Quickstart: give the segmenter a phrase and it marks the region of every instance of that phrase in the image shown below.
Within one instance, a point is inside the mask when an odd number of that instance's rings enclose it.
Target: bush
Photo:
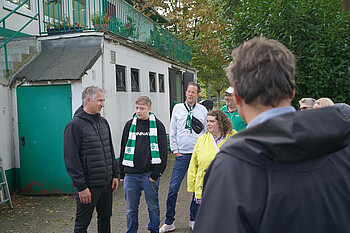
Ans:
[[[244,41],[259,36],[263,36],[280,41],[294,53],[297,59],[297,68],[298,72],[296,80],[297,85],[294,103],[303,97],[312,97],[316,99],[323,97],[329,97],[335,102],[343,102],[350,103],[350,38],[349,11],[340,13],[341,5],[341,0],[281,0],[277,1],[247,0],[243,1],[235,0],[222,0],[222,16],[230,22],[231,26],[228,30],[228,35],[225,41],[227,48],[227,53],[230,54],[233,48],[240,44]]]

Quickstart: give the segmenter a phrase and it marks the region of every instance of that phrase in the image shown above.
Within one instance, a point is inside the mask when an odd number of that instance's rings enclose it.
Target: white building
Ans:
[[[184,88],[188,82],[196,80],[196,70],[187,65],[191,59],[189,46],[180,41],[149,18],[143,15],[122,0],[68,1],[48,1],[38,2],[29,0],[18,10],[20,14],[15,13],[5,19],[5,39],[0,45],[4,44],[32,17],[36,17],[6,45],[6,57],[4,45],[1,49],[0,72],[0,133],[0,151],[5,167],[8,180],[12,190],[17,189],[26,194],[68,193],[72,191],[72,183],[65,170],[63,159],[63,129],[81,103],[81,92],[84,87],[94,85],[101,87],[106,91],[106,102],[102,114],[109,122],[112,130],[115,153],[119,156],[121,135],[125,122],[132,118],[135,100],[142,95],[150,96],[152,103],[152,111],[164,124],[168,131],[173,101],[180,102],[184,100]],[[6,1],[0,3],[0,18],[6,17],[19,3]],[[154,19],[163,19],[158,15],[153,15]]]

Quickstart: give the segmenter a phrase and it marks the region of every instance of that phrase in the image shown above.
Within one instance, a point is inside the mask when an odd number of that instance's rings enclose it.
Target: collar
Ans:
[[[196,101],[192,107],[189,105],[187,101],[185,101],[186,104],[190,109],[194,109],[196,105]]]
[[[277,116],[290,112],[294,112],[296,111],[294,107],[290,106],[286,106],[288,107],[283,107],[273,108],[268,110],[261,113],[252,120],[247,126],[247,128],[254,126],[276,116]]]

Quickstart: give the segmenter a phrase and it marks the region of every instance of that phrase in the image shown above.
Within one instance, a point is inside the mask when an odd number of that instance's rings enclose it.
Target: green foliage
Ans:
[[[176,0],[164,1],[160,0],[157,1],[156,5],[162,8],[166,15],[168,22],[165,26],[168,30],[175,34],[182,40],[191,46],[192,50],[192,62],[190,65],[198,70],[198,81],[206,89],[204,97],[209,100],[210,93],[217,95],[218,93],[229,85],[223,69],[227,62],[224,58],[224,50],[222,46],[220,46],[220,40],[225,37],[226,32],[225,27],[226,23],[217,17],[218,7],[216,1],[198,0],[182,0],[181,3]],[[163,5],[165,1],[167,4]]]
[[[296,80],[297,85],[294,103],[303,97],[312,97],[316,99],[323,97],[329,97],[335,102],[343,102],[350,103],[350,36],[349,11],[340,13],[341,7],[340,0],[281,0],[277,1],[265,0],[221,0],[221,17],[228,21],[230,25],[227,29],[228,34],[224,41],[227,49],[226,53],[228,58],[233,48],[245,41],[254,37],[261,36],[278,40],[293,52],[296,55],[298,72]]]
[[[104,13],[100,13],[98,10],[97,12],[91,15],[90,18],[93,25],[102,25],[106,24],[111,25],[115,25],[119,26],[123,24],[122,23],[120,19],[118,18],[113,17],[108,15]]]

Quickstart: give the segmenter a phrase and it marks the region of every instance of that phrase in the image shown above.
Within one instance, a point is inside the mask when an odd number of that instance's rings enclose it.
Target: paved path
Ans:
[[[7,206],[0,206],[0,233],[7,232],[11,232],[30,233],[73,232],[75,213],[75,199],[71,196],[24,196],[16,194],[12,197],[14,205],[14,209],[10,210]],[[176,232],[184,232],[188,233],[192,232],[188,226],[189,216],[189,207],[192,194],[186,191],[186,177],[180,189],[176,211],[175,222]],[[125,202],[123,188],[120,186],[114,195],[112,223],[112,232],[126,232],[126,204]],[[161,219],[161,227],[165,221],[166,201],[168,190],[174,159],[171,154],[168,159],[168,166],[160,181],[159,197],[160,201]],[[148,219],[147,205],[142,194],[139,210],[139,233],[149,233],[147,229]],[[88,232],[92,233],[97,232],[96,222],[96,212],[89,227]]]

